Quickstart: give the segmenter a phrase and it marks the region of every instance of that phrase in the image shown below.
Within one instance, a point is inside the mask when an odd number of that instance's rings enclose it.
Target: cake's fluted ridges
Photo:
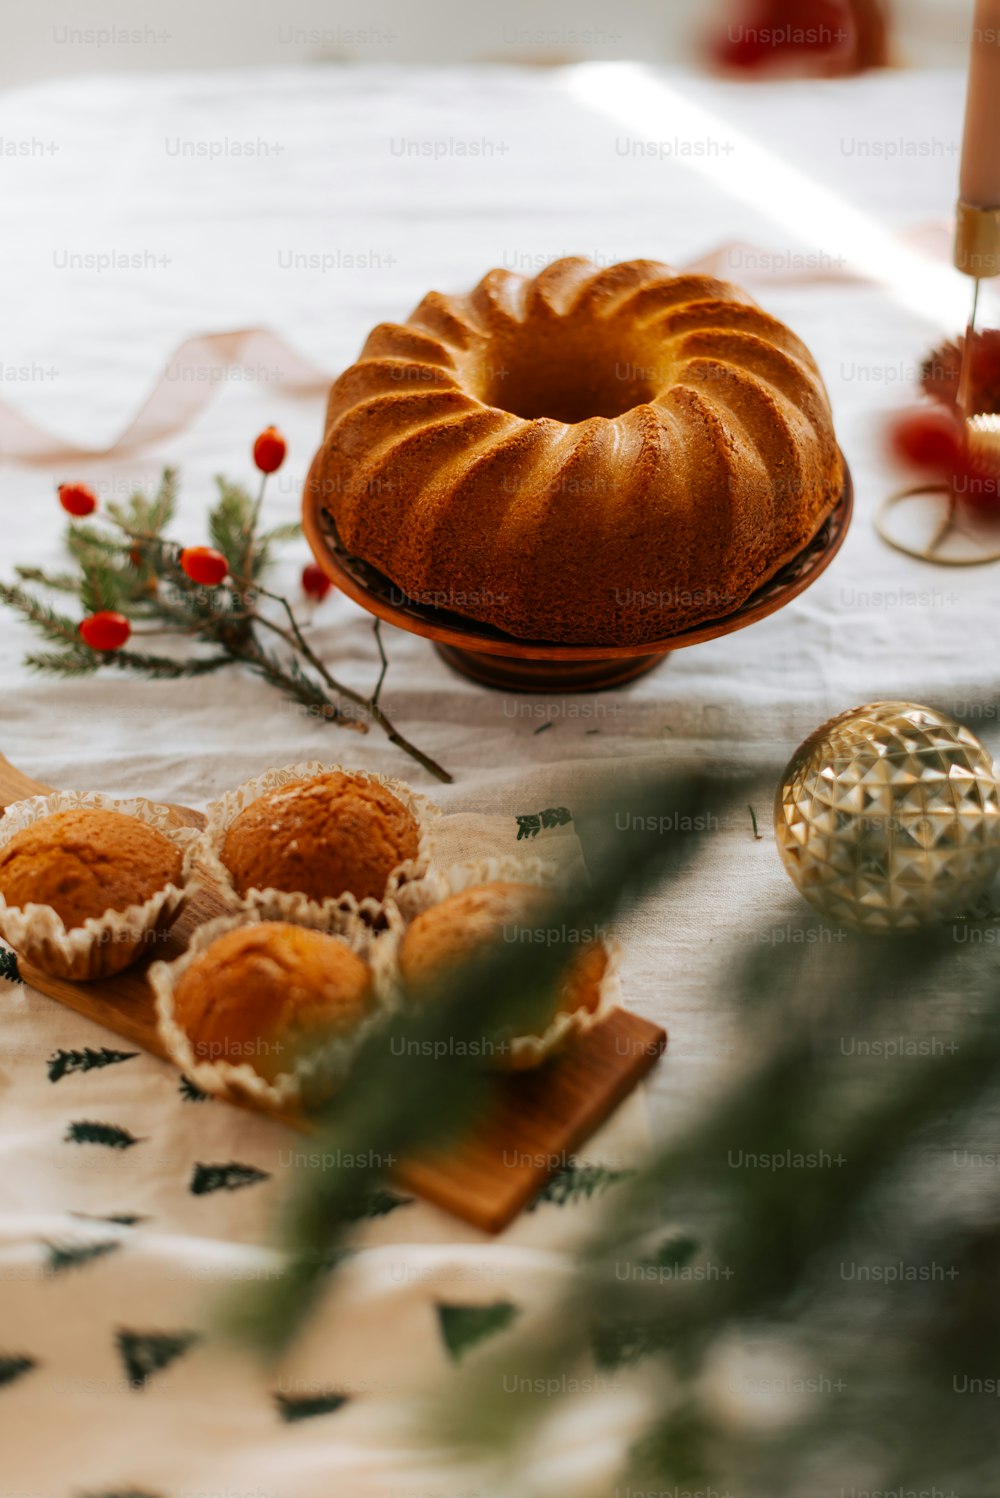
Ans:
[[[467,299],[470,305],[476,312],[481,325],[488,326],[523,323],[525,317],[525,305],[530,284],[524,277],[509,270],[495,269],[484,276]]]
[[[543,449],[556,438],[556,430],[543,429],[540,424],[516,421],[485,430],[463,451],[469,460],[455,466],[450,474],[440,468],[426,493],[407,511],[412,527],[407,564],[416,585],[425,593],[439,587],[444,577],[453,591],[467,595],[477,589],[491,591],[491,580],[506,556],[509,518],[519,506],[523,493],[518,479],[528,466],[536,464]],[[441,486],[446,485],[448,503],[438,503]]]
[[[381,323],[369,334],[361,353],[361,359],[384,357],[401,358],[413,358],[454,370],[456,366],[454,353],[439,338],[411,326],[397,323]]]
[[[461,351],[468,349],[481,333],[469,316],[470,298],[450,298],[438,292],[430,292],[422,300],[410,318],[412,324],[427,331],[441,339],[445,344]]]
[[[687,333],[672,345],[677,379],[684,382],[688,365],[695,362],[703,365],[706,361],[720,368],[734,368],[772,389],[800,408],[814,421],[820,416],[824,402],[817,388],[816,378],[798,359],[757,336],[740,331],[719,329]]]
[[[447,390],[460,392],[465,400],[468,394],[461,390],[456,372],[421,360],[383,357],[362,359],[338,378],[337,385],[337,410],[344,415],[357,404],[367,404],[377,397],[387,395],[416,395]]]
[[[635,261],[604,268],[570,257],[548,267],[533,279],[494,269],[466,297],[427,295],[407,324],[381,324],[369,337],[362,360],[333,386],[326,440],[312,471],[347,547],[383,571],[404,593],[429,595],[454,610],[524,637],[610,645],[658,639],[735,609],[815,532],[838,498],[843,471],[823,384],[809,350],[792,332],[731,285],[706,275],[676,275],[657,261]],[[610,413],[574,421],[531,415],[540,397],[565,415],[595,407]],[[527,417],[483,402],[507,400]],[[573,384],[578,365],[588,376]]]
[[[595,277],[594,265],[583,257],[568,257],[552,263],[541,271],[527,286],[527,302],[529,315],[533,311],[558,317],[570,315],[578,301]]]
[[[375,456],[382,445],[391,443],[401,434],[414,429],[426,429],[451,416],[482,408],[481,404],[459,388],[409,391],[372,392],[362,397],[348,385],[343,388],[346,393],[346,403],[338,407],[333,424],[338,444],[346,450],[350,450],[352,433],[363,426],[364,432],[360,439],[362,452]]]
[[[658,262],[647,259],[620,263],[600,270],[579,288],[569,308],[571,315],[586,311],[607,318],[613,316],[621,305],[627,302],[631,294],[649,284],[670,280],[675,274],[670,268]]]
[[[344,544],[392,576],[391,569],[398,546],[406,540],[406,526],[419,526],[422,509],[433,502],[446,478],[448,467],[479,438],[487,439],[514,420],[490,408],[475,406],[428,426],[416,426],[375,450],[366,450],[363,418],[356,421],[349,442],[327,449],[319,477],[337,498],[329,504]],[[384,524],[387,511],[395,517],[392,526]]]
[[[741,298],[736,288],[708,277],[696,275],[672,275],[667,273],[637,284],[614,308],[616,317],[627,315],[643,327],[660,315],[666,314],[672,309],[706,305],[721,308],[737,304],[749,310],[755,305]]]

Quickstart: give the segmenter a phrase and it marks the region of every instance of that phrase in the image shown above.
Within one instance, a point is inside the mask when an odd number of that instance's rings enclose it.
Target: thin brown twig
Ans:
[[[391,742],[413,758],[443,783],[452,783],[453,778],[448,771],[399,732],[380,706],[376,696],[368,697],[342,683],[331,674],[303,637],[300,628],[286,599],[257,585],[257,589],[261,596],[269,598],[282,606],[290,622],[290,630],[286,630],[265,616],[252,612],[254,620],[275,633],[293,648],[297,647],[321,677],[332,690],[365,709]],[[384,671],[378,683],[380,689]]]

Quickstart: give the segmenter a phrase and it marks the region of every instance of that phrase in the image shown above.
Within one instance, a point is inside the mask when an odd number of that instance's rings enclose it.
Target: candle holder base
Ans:
[[[916,486],[897,491],[884,498],[875,515],[875,529],[885,544],[905,555],[941,566],[960,567],[976,566],[1000,561],[1000,514],[996,521],[977,520],[976,516],[960,509],[948,485],[941,482]]]

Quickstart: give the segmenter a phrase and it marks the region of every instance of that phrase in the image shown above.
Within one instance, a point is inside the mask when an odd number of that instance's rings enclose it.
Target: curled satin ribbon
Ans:
[[[325,393],[331,383],[332,375],[304,357],[280,336],[262,327],[201,334],[186,339],[173,353],[152,390],[124,430],[106,447],[90,447],[65,441],[28,418],[8,402],[0,401],[0,459],[27,465],[61,465],[80,461],[117,460],[132,456],[187,429],[205,409],[228,370],[240,364],[267,363],[285,386],[305,394]]]

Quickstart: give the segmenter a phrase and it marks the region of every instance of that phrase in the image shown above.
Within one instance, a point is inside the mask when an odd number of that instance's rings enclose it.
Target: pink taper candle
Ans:
[[[960,201],[978,208],[1000,209],[1000,0],[976,0],[971,49],[960,179]]]

